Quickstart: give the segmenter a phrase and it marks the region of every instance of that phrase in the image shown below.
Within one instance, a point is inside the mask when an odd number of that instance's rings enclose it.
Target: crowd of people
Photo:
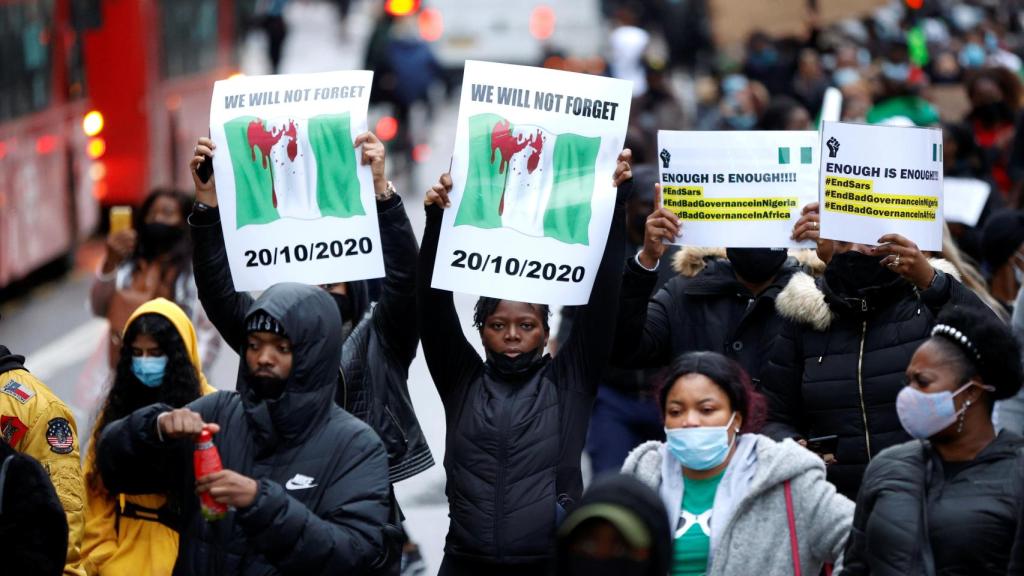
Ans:
[[[919,11],[820,28],[812,21],[803,39],[751,35],[743,62],[720,64],[690,120],[667,79],[675,65],[697,70],[708,63],[670,44],[660,64],[653,48],[673,14],[617,8],[613,41],[624,46],[610,73],[636,78],[634,115],[610,185],[618,190],[609,236],[587,305],[564,308],[555,334],[548,305],[480,297],[471,320],[458,317],[451,292],[430,287],[444,212],[451,204],[452,177],[444,173],[424,195],[425,228],[418,244],[403,200],[388,177],[385,145],[370,131],[353,142],[372,176],[385,271],[383,281],[303,286],[283,279],[257,297],[235,289],[227,261],[215,177],[200,178],[199,167],[218,152],[212,140],[199,137],[190,160],[196,196],[160,189],[145,201],[131,230],[112,233],[89,298],[93,313],[109,320],[109,379],[84,457],[74,414],[26,366],[32,362],[0,345],[0,535],[5,536],[4,568],[24,574],[408,574],[412,546],[394,486],[435,464],[410,395],[409,369],[420,345],[444,411],[446,437],[443,458],[450,521],[440,575],[594,574],[644,575],[849,574],[1024,574],[1024,211],[1024,114],[1020,114],[1020,23],[1002,8],[940,3]],[[817,249],[671,247],[687,225],[661,205],[653,140],[657,129],[810,129],[830,85],[843,91],[843,120],[943,127],[945,174],[989,182],[992,191],[977,226],[949,223],[942,252],[924,252],[900,234],[885,234],[873,246],[821,238],[817,203],[805,206],[791,233]],[[928,96],[941,85],[961,85],[969,107],[962,119],[944,122]],[[221,339],[241,356],[233,388],[203,375]],[[193,463],[197,440],[213,435],[223,470],[202,475]],[[480,336],[483,358],[461,328],[470,321]],[[586,460],[595,479],[584,487]],[[212,515],[209,502],[227,507]]]

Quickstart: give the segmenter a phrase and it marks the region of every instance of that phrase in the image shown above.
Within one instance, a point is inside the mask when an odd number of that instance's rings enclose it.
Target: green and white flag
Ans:
[[[554,134],[542,127],[530,125],[514,125],[499,115],[487,113],[469,118],[469,172],[464,194],[455,222],[455,226],[468,225],[483,228],[509,228],[529,236],[553,238],[566,243],[587,245],[597,156],[602,139],[569,133]]]
[[[236,227],[272,222],[280,218],[314,220],[327,216],[343,218],[366,214],[360,199],[360,185],[356,172],[356,157],[352,142],[349,113],[294,120],[286,118],[269,120],[243,115],[224,124],[236,185]]]
[[[632,93],[630,81],[538,68],[467,60],[451,167],[451,207],[444,210],[431,285],[435,288],[525,302],[559,305],[586,305],[603,257],[614,211],[616,190],[612,177],[625,139]]]
[[[368,70],[306,74],[240,77],[215,82],[210,110],[210,136],[216,146],[213,162],[227,259],[235,289],[254,292],[284,281],[318,285],[382,277],[384,270],[371,167],[360,162],[362,149],[354,145],[358,136],[367,131],[367,112],[372,75]]]

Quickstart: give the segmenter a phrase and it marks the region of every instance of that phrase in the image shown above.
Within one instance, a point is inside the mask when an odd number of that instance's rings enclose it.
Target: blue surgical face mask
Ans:
[[[162,384],[168,360],[167,356],[159,356],[155,357],[132,357],[132,370],[135,376],[146,386],[152,388],[158,387]]]
[[[709,470],[722,464],[727,457],[735,440],[735,434],[730,441],[729,430],[735,418],[735,412],[725,426],[712,426],[665,429],[666,437],[666,444],[669,451],[680,463],[683,467],[692,470]]]
[[[961,51],[959,59],[962,67],[969,68],[981,68],[985,63],[987,55],[985,49],[979,44],[971,42],[965,45]]]
[[[926,439],[940,432],[955,422],[961,413],[967,409],[967,404],[958,411],[955,406],[953,398],[974,384],[973,382],[968,382],[954,392],[946,391],[931,393],[927,393],[908,385],[899,392],[896,401],[897,414],[901,424],[908,434],[917,439]]]

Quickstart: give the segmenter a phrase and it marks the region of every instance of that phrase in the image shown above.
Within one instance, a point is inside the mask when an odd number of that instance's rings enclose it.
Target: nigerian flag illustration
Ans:
[[[486,228],[510,228],[529,236],[548,237],[570,244],[589,244],[588,232],[591,216],[591,199],[593,194],[596,162],[601,142],[600,137],[587,137],[570,133],[554,134],[541,127],[526,125],[513,125],[501,116],[487,113],[469,117],[469,162],[467,182],[454,224]]]
[[[264,119],[248,116],[232,119],[224,125],[236,186],[236,227],[273,222],[282,218],[313,220],[325,217],[345,218],[365,214],[360,195],[360,185],[356,172],[356,159],[350,128],[350,114],[322,115],[306,119]]]

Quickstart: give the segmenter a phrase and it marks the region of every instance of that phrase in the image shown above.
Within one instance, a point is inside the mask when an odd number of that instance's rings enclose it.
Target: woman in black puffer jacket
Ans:
[[[998,321],[971,309],[955,309],[941,314],[929,340],[918,348],[906,370],[907,386],[900,391],[896,405],[901,423],[914,440],[881,452],[868,467],[857,503],[853,528],[846,548],[844,575],[885,575],[926,574],[938,576],[1006,574],[1015,537],[1020,522],[1019,513],[1024,487],[1019,474],[1024,438],[1005,430],[997,436],[990,420],[994,401],[1012,396],[1022,387],[1021,355],[1010,331]]]
[[[855,499],[866,464],[883,449],[908,440],[896,416],[895,399],[902,386],[903,372],[914,350],[927,338],[940,310],[960,305],[984,308],[979,299],[952,276],[940,270],[942,263],[928,260],[912,242],[898,235],[885,235],[877,247],[841,242],[819,241],[833,250],[823,277],[816,281],[805,275],[797,275],[776,298],[776,312],[787,320],[769,356],[769,364],[762,374],[762,391],[768,400],[769,414],[763,433],[777,440],[788,438],[807,439],[824,436],[838,436],[835,453],[824,455],[829,466],[827,477],[848,498]]]

